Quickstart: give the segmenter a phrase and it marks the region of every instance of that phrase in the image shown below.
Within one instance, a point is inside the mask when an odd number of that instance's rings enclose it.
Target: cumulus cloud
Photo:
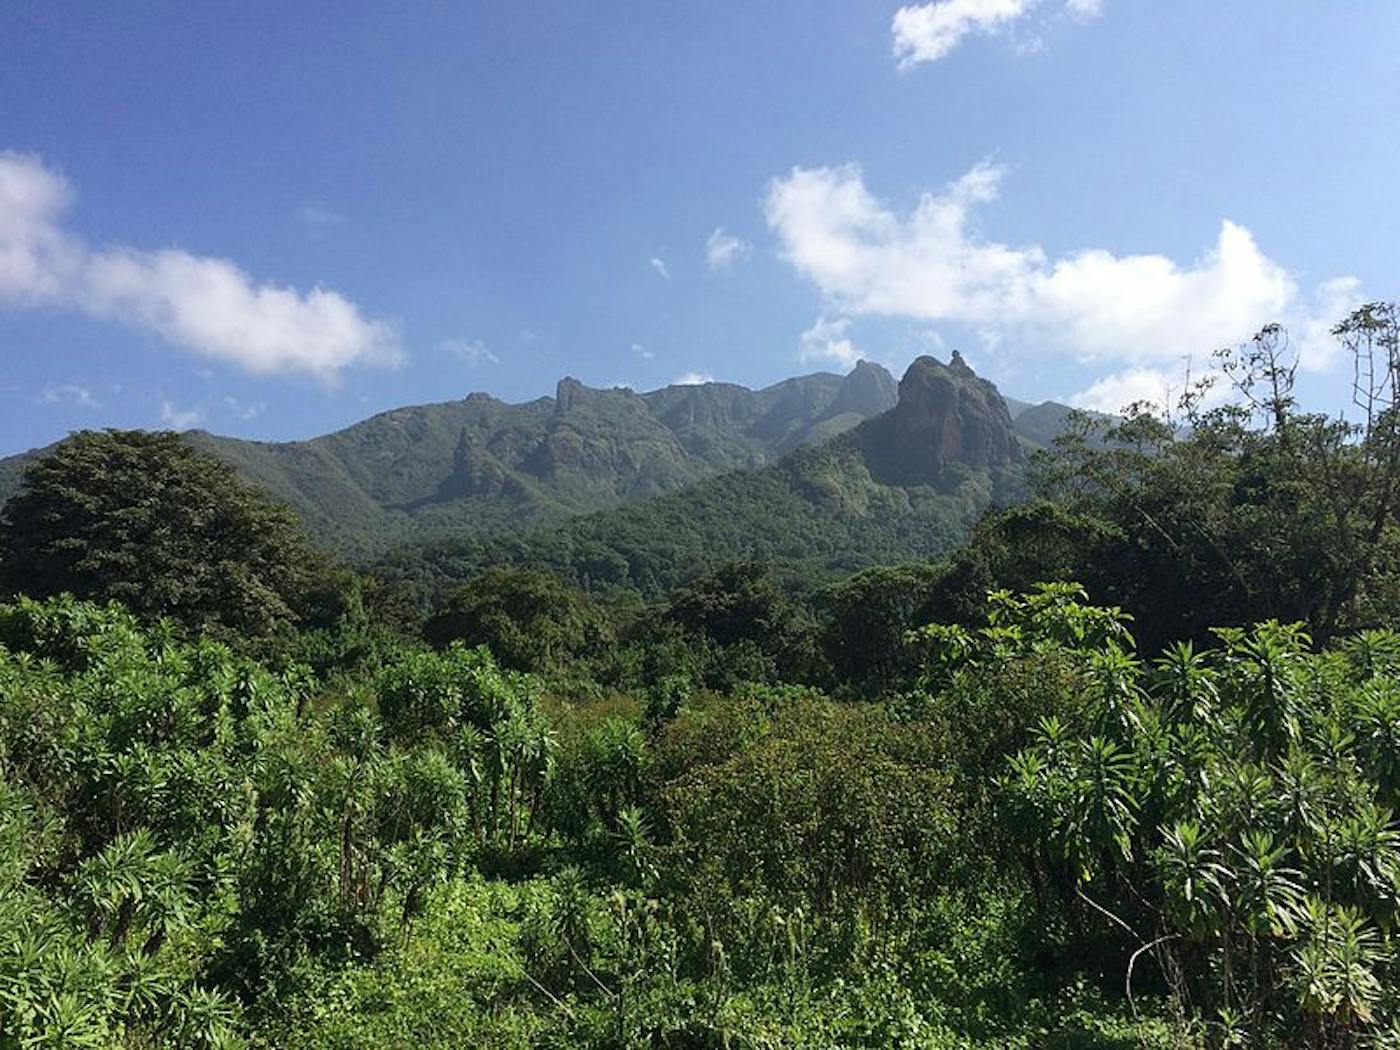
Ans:
[[[307,291],[256,280],[229,260],[172,249],[148,251],[122,246],[95,248],[60,223],[74,196],[66,179],[33,156],[0,151],[0,305],[70,309],[148,329],[178,347],[261,374],[303,372],[331,381],[345,366],[394,363],[401,357],[393,325],[365,317],[355,304],[338,293],[318,286]]]
[[[181,409],[168,400],[161,400],[161,421],[172,430],[188,430],[198,425],[203,420],[203,412],[199,408]]]
[[[938,61],[949,53],[968,36],[993,33],[1008,28],[1026,17],[1041,5],[1041,0],[937,0],[927,3],[900,7],[892,19],[893,51],[901,69],[908,69],[922,63]],[[1100,13],[1102,0],[1065,0],[1063,8],[1078,18],[1090,18]]]
[[[476,366],[499,363],[499,359],[482,340],[450,339],[439,344],[440,349],[457,357],[471,365]]]
[[[1336,324],[1363,304],[1366,298],[1362,295],[1360,280],[1353,276],[1343,276],[1326,281],[1315,290],[1310,304],[1294,311],[1294,316],[1289,322],[1290,338],[1298,354],[1299,367],[1305,371],[1320,372],[1332,367],[1343,351],[1331,330]]]
[[[672,381],[672,385],[683,386],[708,384],[715,381],[713,375],[695,371],[691,371],[682,374],[676,377]]]
[[[865,356],[856,349],[849,335],[851,322],[849,318],[828,319],[824,317],[818,319],[812,327],[803,332],[800,338],[799,358],[803,363],[828,362],[849,369]]]
[[[1187,361],[1177,369],[1140,367],[1120,371],[1101,378],[1085,389],[1071,396],[1068,401],[1072,406],[1109,414],[1120,414],[1130,406],[1145,405],[1153,414],[1169,419],[1179,411],[1181,398],[1190,391],[1195,391],[1199,408],[1210,408],[1229,401],[1234,394],[1226,376],[1218,369],[1208,368],[1199,372],[1193,371]]]
[[[632,352],[645,360],[650,360],[655,358],[655,353],[639,343],[634,343],[630,345]]]
[[[709,270],[720,271],[728,269],[741,262],[749,256],[752,246],[746,241],[717,227],[705,241],[706,263]]]
[[[1150,368],[1133,368],[1101,378],[1086,389],[1072,396],[1069,402],[1075,407],[1106,413],[1115,414],[1133,404],[1146,403],[1159,413],[1168,412],[1183,392],[1182,378],[1164,369]]]
[[[1332,320],[1336,304],[1359,291],[1353,278],[1340,278],[1321,287],[1313,305],[1304,304],[1288,271],[1264,254],[1247,228],[1224,220],[1213,243],[1185,265],[1159,254],[1120,255],[1094,248],[1052,259],[1038,244],[1010,245],[983,235],[974,223],[978,206],[997,198],[1004,172],[999,167],[981,163],[939,192],[924,194],[910,214],[898,214],[868,191],[859,165],[795,170],[769,184],[765,214],[787,260],[823,292],[833,312],[966,324],[980,333],[989,345],[1008,342],[1094,361],[1145,367],[1203,354],[1246,338],[1267,322],[1282,321],[1302,331],[1318,311]]]
[[[654,256],[649,259],[649,264],[654,271],[664,279],[670,280],[671,276],[669,269],[666,263],[662,258]]]

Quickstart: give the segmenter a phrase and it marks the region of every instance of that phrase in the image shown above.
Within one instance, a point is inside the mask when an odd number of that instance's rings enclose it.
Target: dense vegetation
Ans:
[[[8,596],[0,606],[0,1047],[156,1046],[1361,1047],[1400,1040],[1400,632],[1393,583],[1400,456],[1397,313],[1377,303],[1338,326],[1338,337],[1371,367],[1354,426],[1297,409],[1283,334],[1275,328],[1221,360],[1244,400],[1209,412],[1188,396],[1183,428],[1137,412],[1118,422],[1083,420],[1034,466],[1035,501],[984,515],[967,543],[944,558],[820,576],[760,545],[739,561],[678,542],[642,590],[631,568],[602,586],[516,562],[426,591],[341,570],[311,555],[288,518],[214,462],[172,438],[118,432],[80,435],[34,466],[0,523]],[[827,455],[859,455],[875,486],[887,468],[855,431]],[[276,614],[249,618],[260,594]]]
[[[1025,454],[1005,402],[992,384],[977,377],[956,353],[948,366],[928,357],[917,358],[900,382],[898,405],[819,446],[799,449],[777,464],[753,471],[729,473],[667,496],[571,519],[563,524],[526,533],[458,538],[397,550],[377,563],[376,572],[439,596],[451,585],[499,565],[546,569],[588,590],[630,589],[654,599],[693,576],[698,567],[715,568],[727,561],[757,558],[788,567],[788,574],[809,581],[830,581],[862,567],[938,557],[954,549],[987,507],[1011,504],[1024,494]]]
[[[479,393],[457,401],[396,409],[310,441],[271,443],[237,440],[194,430],[181,439],[234,467],[242,478],[290,506],[318,545],[344,558],[370,559],[397,547],[397,560],[412,560],[406,545],[466,539],[466,548],[483,539],[548,527],[574,517],[685,489],[709,477],[769,466],[797,448],[818,445],[895,406],[896,381],[880,366],[862,362],[846,377],[822,373],[796,377],[757,391],[723,383],[674,386],[640,394],[624,389],[593,389],[566,378],[555,396],[513,406]],[[1033,406],[1008,401],[1014,408],[1010,427],[1026,448],[1040,448],[1065,429],[1068,407],[1051,402]],[[0,506],[18,489],[25,469],[52,448],[0,460]],[[930,554],[934,544],[885,544],[905,558]],[[961,538],[964,523],[953,513],[944,531]],[[847,562],[862,555],[858,542],[841,544]],[[761,505],[768,491],[762,486],[748,498]],[[804,507],[800,513],[820,518],[820,507]],[[731,557],[742,554],[741,545],[730,539]],[[815,496],[834,482],[819,478]]]
[[[895,381],[883,368],[862,362],[849,376],[813,373],[755,391],[722,382],[668,387],[642,394],[625,389],[593,389],[569,378],[560,381],[556,396],[513,405],[477,393],[456,401],[394,409],[332,434],[301,442],[271,443],[235,440],[199,431],[183,436],[187,442],[235,467],[241,476],[292,507],[318,543],[344,557],[368,557],[396,544],[448,536],[478,536],[520,529],[676,490],[715,474],[760,466],[803,444],[825,440],[894,405]],[[0,505],[16,490],[24,469],[37,455],[0,460]]]

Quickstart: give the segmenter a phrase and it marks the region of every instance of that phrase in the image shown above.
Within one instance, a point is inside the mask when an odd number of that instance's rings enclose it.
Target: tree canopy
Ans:
[[[5,505],[0,521],[0,588],[39,597],[63,593],[119,601],[141,614],[171,618],[191,628],[222,629],[260,637],[333,614],[339,600],[329,561],[310,546],[291,512],[243,481],[221,460],[194,450],[176,433],[108,430],[77,432],[27,469],[19,492]]]

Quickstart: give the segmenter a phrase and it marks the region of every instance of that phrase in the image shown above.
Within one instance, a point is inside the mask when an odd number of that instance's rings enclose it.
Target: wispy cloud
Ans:
[[[100,403],[88,387],[76,384],[54,384],[44,387],[39,396],[39,401],[44,404],[69,404],[87,408],[100,408]]]
[[[1043,5],[1042,0],[935,0],[929,3],[908,5],[900,8],[892,18],[893,51],[901,69],[941,60],[969,36],[989,34],[1005,30],[1026,18]],[[1081,19],[1087,19],[1101,13],[1102,0],[1063,0],[1062,9]],[[1036,37],[1034,45],[1023,50],[1038,51],[1041,41]]]
[[[232,416],[244,422],[255,420],[260,417],[266,409],[266,403],[261,401],[252,403],[244,403],[231,396],[225,396],[224,403]]]
[[[74,196],[68,181],[35,156],[0,151],[0,306],[69,309],[147,329],[181,348],[261,374],[306,372],[328,381],[353,364],[394,364],[402,358],[394,325],[365,317],[357,306],[339,293],[317,286],[308,291],[256,280],[229,260],[172,249],[149,251],[123,246],[95,248],[60,223]]]
[[[973,220],[979,206],[998,197],[1003,170],[982,163],[938,192],[926,193],[910,214],[899,214],[869,192],[859,166],[795,170],[769,184],[766,215],[789,262],[824,293],[831,311],[838,316],[868,315],[965,324],[981,334],[987,345],[1015,338],[1025,347],[1125,367],[1148,367],[1210,352],[1247,337],[1267,322],[1282,321],[1297,330],[1319,331],[1318,310],[1334,320],[1342,303],[1360,294],[1354,278],[1341,278],[1324,284],[1308,303],[1287,271],[1262,251],[1246,227],[1223,220],[1215,240],[1196,260],[1182,264],[1160,254],[1119,255],[1093,248],[1052,259],[1038,244],[1010,245],[982,236]],[[1304,367],[1322,367],[1326,362],[1305,354]]]
[[[751,252],[752,246],[746,241],[717,227],[706,240],[705,249],[707,267],[711,272],[729,269],[746,259]]]
[[[671,276],[669,269],[665,261],[657,256],[649,258],[649,264],[654,271],[660,275],[663,279],[670,280]]]
[[[320,202],[314,201],[309,201],[302,204],[297,210],[297,216],[300,221],[313,229],[322,230],[342,224],[344,220],[343,214]]]
[[[168,400],[162,400],[161,404],[160,415],[162,422],[171,429],[178,430],[188,430],[200,424],[203,419],[203,412],[200,408],[181,409]]]
[[[455,356],[473,366],[478,366],[499,363],[499,359],[482,340],[451,339],[442,341],[439,345],[439,349]]]
[[[637,342],[631,345],[631,351],[638,356],[645,360],[650,360],[655,358],[655,353]]]
[[[799,360],[806,364],[817,362],[829,362],[845,368],[851,368],[865,356],[856,349],[849,333],[851,322],[849,318],[828,319],[824,317],[818,319],[812,327],[803,332],[800,338]]]

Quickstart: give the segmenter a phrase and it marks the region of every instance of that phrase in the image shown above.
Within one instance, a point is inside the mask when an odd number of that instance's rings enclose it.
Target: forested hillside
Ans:
[[[235,440],[192,431],[186,440],[235,466],[243,476],[292,506],[317,540],[344,556],[365,556],[390,545],[440,535],[482,535],[518,529],[675,490],[717,473],[758,467],[803,444],[831,437],[895,404],[895,380],[880,366],[862,363],[847,377],[821,373],[795,378],[755,392],[733,384],[710,383],[668,387],[640,395],[624,388],[594,390],[569,377],[559,382],[556,396],[513,405],[479,393],[463,400],[392,410],[336,433],[308,441],[276,444]],[[0,462],[0,503],[15,489],[20,462]]]
[[[1294,400],[1292,355],[1278,327],[1217,359],[1235,394],[1217,408],[1189,391],[1179,420],[1081,417],[1028,464],[1000,395],[961,362],[916,361],[893,410],[776,466],[704,483],[692,504],[677,496],[582,521],[628,568],[586,580],[574,541],[551,571],[539,536],[424,579],[357,572],[313,550],[292,514],[228,465],[172,434],[80,433],[32,465],[0,520],[0,1047],[494,1047],[1321,1048],[1390,1046],[1400,1028],[1400,589],[1400,312],[1371,303],[1334,330],[1359,373],[1357,422],[1303,411]],[[1014,506],[990,504],[997,478],[1016,475],[1028,488]],[[938,555],[882,565],[906,543],[942,544]],[[642,577],[619,546],[631,521]],[[964,543],[938,528],[974,520]]]
[[[435,593],[494,564],[550,569],[587,589],[623,586],[654,596],[689,579],[702,569],[737,559],[756,558],[788,565],[793,573],[822,580],[872,564],[888,564],[943,555],[964,539],[979,516],[990,506],[1007,504],[1023,496],[1026,457],[1005,404],[994,386],[978,378],[956,353],[948,366],[926,356],[914,361],[901,381],[897,406],[820,446],[801,449],[772,467],[722,476],[672,495],[572,520],[563,525],[515,536],[459,540],[406,548],[381,561],[378,570],[388,578],[408,581]]]
[[[555,397],[512,405],[480,393],[463,400],[392,410],[330,435],[302,442],[270,443],[232,439],[200,431],[189,431],[183,439],[233,465],[243,477],[291,506],[316,541],[340,556],[364,561],[397,546],[513,534],[687,488],[713,476],[762,469],[801,447],[819,445],[896,405],[896,382],[882,366],[861,362],[846,377],[820,373],[794,378],[757,391],[724,382],[674,386],[640,394],[624,389],[591,389],[570,378],[560,381]],[[1067,407],[1050,402],[1026,407],[1025,424],[1013,420],[1012,427],[1028,448],[1040,447],[1063,429]],[[0,460],[0,505],[17,490],[25,467],[48,449]]]

